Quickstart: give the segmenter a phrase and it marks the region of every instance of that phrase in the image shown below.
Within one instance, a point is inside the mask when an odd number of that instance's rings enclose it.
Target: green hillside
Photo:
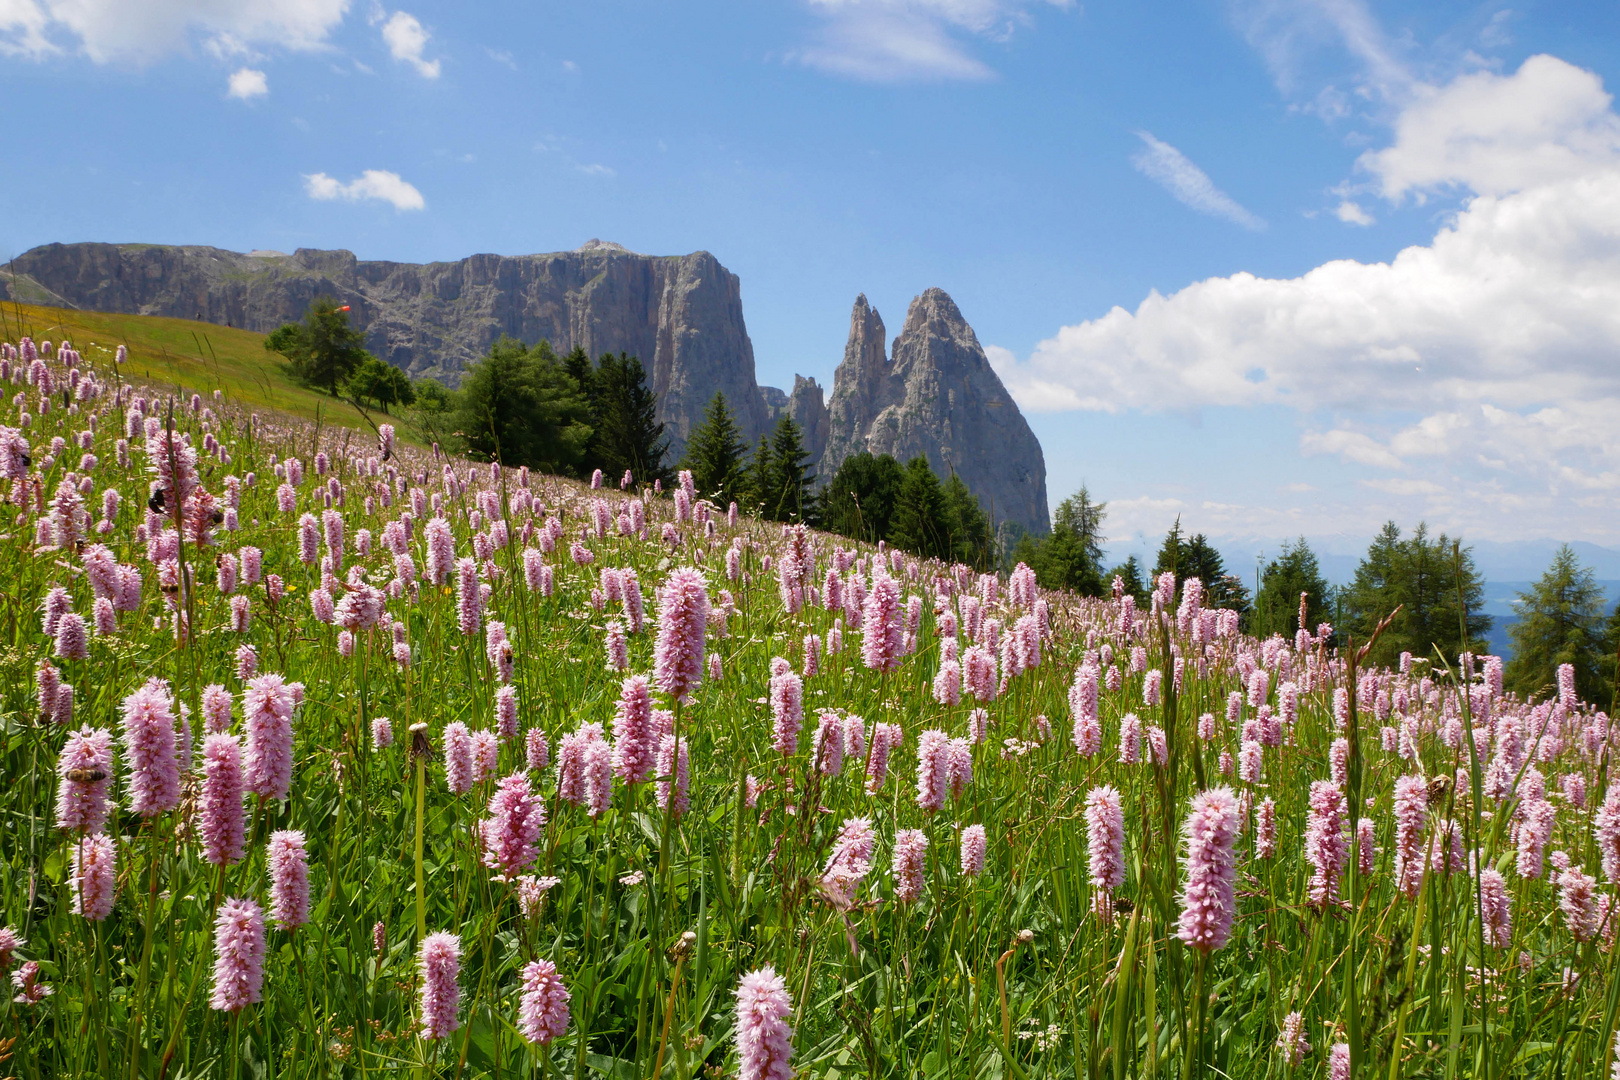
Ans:
[[[231,401],[249,408],[273,408],[312,420],[319,416],[324,423],[371,429],[364,416],[349,402],[295,384],[280,368],[277,357],[263,349],[264,334],[185,319],[108,313],[0,302],[0,339],[14,342],[25,333],[35,340],[68,341],[98,370],[109,371],[118,344],[127,345],[130,357],[120,374],[133,381],[205,394],[220,388]]]

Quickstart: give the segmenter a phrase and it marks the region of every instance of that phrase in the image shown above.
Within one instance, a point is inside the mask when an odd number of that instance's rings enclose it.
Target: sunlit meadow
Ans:
[[[587,486],[448,457],[380,429],[362,434],[128,382],[113,359],[26,339],[4,347],[0,440],[3,721],[0,1072],[21,1077],[822,1077],[1610,1077],[1620,990],[1613,953],[1620,868],[1620,785],[1609,782],[1620,727],[1572,691],[1532,704],[1504,694],[1496,658],[1404,657],[1398,671],[1358,668],[1359,647],[1319,625],[1261,642],[1242,635],[1232,614],[1202,607],[1198,581],[1157,580],[1150,603],[1045,593],[1024,568],[1002,578],[739,517],[682,486],[653,491],[625,476]]]

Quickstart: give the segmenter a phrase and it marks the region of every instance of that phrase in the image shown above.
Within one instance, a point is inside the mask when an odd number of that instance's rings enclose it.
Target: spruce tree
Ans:
[[[532,349],[509,337],[498,339],[486,357],[468,367],[448,422],[473,458],[514,466],[523,465],[554,473],[574,473],[584,459],[592,433],[588,404],[579,396],[576,383],[559,364],[544,341]]]
[[[1203,533],[1187,536],[1182,532],[1178,515],[1161,546],[1154,571],[1155,576],[1172,570],[1180,581],[1197,577],[1203,585],[1204,606],[1246,612],[1250,609],[1249,591],[1239,576],[1227,573],[1222,556]]]
[[[647,385],[644,368],[639,359],[621,352],[617,355],[603,354],[592,375],[594,435],[592,439],[590,468],[601,468],[609,479],[616,480],[628,470],[638,484],[671,479],[665,462],[668,446],[664,424],[656,420],[657,397]]]
[[[1121,564],[1115,567],[1104,575],[1108,595],[1112,595],[1113,583],[1117,579],[1122,583],[1125,593],[1134,597],[1140,602],[1146,601],[1147,589],[1143,577],[1141,563],[1133,553]]]
[[[264,342],[265,349],[286,356],[289,372],[297,381],[335,395],[339,387],[371,355],[364,348],[364,334],[350,326],[348,305],[339,306],[333,296],[320,296],[312,302],[302,323],[284,325],[271,333]]]
[[[595,379],[595,368],[584,348],[576,345],[561,361],[561,365],[574,380],[579,394],[589,403],[594,404],[596,390]]]
[[[1054,516],[1053,533],[1066,533],[1075,541],[1084,560],[1089,563],[1094,573],[1100,577],[1103,554],[1102,545],[1102,527],[1107,515],[1107,503],[1093,502],[1088,487],[1083,484],[1080,490],[1061,502]]]
[[[818,520],[814,485],[815,475],[806,468],[810,456],[803,446],[802,432],[798,424],[785,413],[778,420],[770,436],[768,456],[763,468],[762,515],[771,520],[800,523],[814,523]]]
[[[1046,588],[1063,589],[1091,596],[1103,595],[1106,585],[1102,572],[1101,528],[1106,516],[1106,504],[1092,501],[1088,488],[1083,487],[1063,501],[1054,513],[1052,531],[1043,538],[1025,533],[1020,537],[1011,557],[1013,563],[1024,562],[1035,571],[1038,582]]]
[[[688,442],[681,466],[691,471],[698,494],[725,509],[732,501],[744,502],[745,498],[747,459],[747,446],[722,393],[717,392],[706,408],[703,420]]]
[[[747,466],[744,486],[745,502],[755,516],[770,518],[764,509],[768,501],[774,502],[771,498],[774,482],[774,468],[770,440],[763,433]]]
[[[1184,569],[1186,558],[1186,540],[1180,526],[1180,519],[1178,514],[1159,549],[1153,573],[1155,577],[1166,572],[1175,572],[1178,578],[1188,576]]]
[[[947,558],[949,538],[945,526],[945,505],[943,491],[926,458],[919,455],[906,463],[892,521],[890,540],[894,545],[921,557]]]
[[[1304,538],[1300,537],[1296,541],[1285,543],[1279,555],[1268,562],[1261,573],[1259,592],[1256,598],[1252,631],[1262,638],[1278,633],[1289,636],[1298,629],[1300,595],[1307,597],[1306,629],[1314,633],[1317,626],[1327,618],[1330,587],[1323,576],[1316,556]]]
[[[1604,595],[1591,568],[1582,567],[1573,549],[1566,544],[1559,549],[1547,571],[1525,591],[1518,594],[1515,606],[1519,620],[1509,627],[1513,655],[1505,673],[1507,687],[1530,697],[1557,690],[1556,674],[1558,666],[1568,663],[1574,667],[1576,691],[1583,699],[1607,706],[1612,690],[1603,672],[1607,638],[1603,607]]]
[[[1607,623],[1603,645],[1603,655],[1599,668],[1610,689],[1608,708],[1611,715],[1620,714],[1620,603],[1617,604]]]

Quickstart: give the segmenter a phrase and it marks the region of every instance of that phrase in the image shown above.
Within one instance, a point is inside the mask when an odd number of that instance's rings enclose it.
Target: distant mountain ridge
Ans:
[[[365,332],[370,351],[415,376],[433,376],[455,386],[462,371],[504,333],[532,344],[544,338],[563,353],[580,344],[593,356],[624,351],[642,358],[678,454],[716,390],[724,393],[750,441],[767,428],[766,412],[757,388],[752,348],[742,316],[739,280],[706,251],[666,258],[636,254],[618,245],[592,240],[576,251],[515,257],[481,254],[454,262],[419,264],[359,260],[351,251],[301,249],[289,255],[272,252],[243,254],[210,247],[96,243],[44,245],[16,257],[12,291],[23,299],[98,310],[192,318],[266,332],[301,318],[314,298],[330,294],[351,307],[351,320]]]
[[[516,256],[480,254],[452,262],[420,264],[361,260],[347,250],[300,249],[290,254],[262,249],[244,254],[206,246],[88,243],[42,245],[0,268],[0,295],[22,301],[98,311],[198,319],[263,332],[302,318],[314,298],[329,294],[348,305],[372,352],[413,375],[437,377],[450,385],[504,333],[531,344],[546,339],[561,353],[581,345],[591,356],[623,351],[643,359],[677,458],[716,392],[723,392],[750,447],[785,412],[803,427],[806,447],[822,480],[854,449],[925,456],[939,473],[955,470],[995,518],[1043,533],[1048,527],[1042,451],[952,300],[932,288],[914,300],[891,363],[885,358],[881,318],[876,320],[875,358],[839,366],[830,406],[816,380],[798,376],[791,393],[757,384],[754,353],[743,318],[740,280],[706,251],[671,257],[639,254],[615,243],[593,239],[574,251]]]

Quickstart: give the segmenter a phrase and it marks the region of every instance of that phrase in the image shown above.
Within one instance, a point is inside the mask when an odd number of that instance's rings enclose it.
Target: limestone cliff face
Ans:
[[[992,368],[974,333],[950,297],[935,287],[912,300],[901,334],[893,340],[892,359],[884,356],[882,320],[863,295],[856,300],[843,362],[837,369],[830,411],[831,436],[820,470],[829,477],[846,456],[863,451],[890,454],[902,461],[921,454],[941,476],[954,470],[997,521],[1009,520],[1042,534],[1049,529],[1043,454],[1040,445]]]
[[[824,456],[823,470],[829,477],[846,457],[867,450],[866,437],[872,421],[883,406],[890,385],[886,347],[886,330],[880,316],[862,293],[856,299],[851,316],[849,336],[842,361],[835,371],[833,392],[828,406],[830,435]]]
[[[822,461],[829,438],[830,416],[824,400],[822,387],[812,378],[796,375],[793,391],[788,400],[786,411],[803,432],[803,444],[809,456],[809,464],[814,468]],[[818,478],[823,482],[830,480],[831,474],[818,469]]]
[[[314,298],[329,294],[352,306],[351,318],[366,333],[368,349],[414,376],[433,375],[454,386],[467,364],[479,358],[502,333],[530,343],[547,339],[560,353],[582,345],[592,356],[623,351],[643,359],[677,458],[713,393],[723,392],[750,444],[767,428],[766,411],[755,381],[754,355],[742,314],[739,279],[707,252],[661,258],[633,253],[616,244],[592,241],[574,252],[522,256],[477,255],[454,262],[415,264],[359,260],[349,251],[231,252],[209,247],[95,244],[46,245],[16,257],[15,280],[0,277],[9,295],[89,309],[201,319],[264,332],[301,318]]]

